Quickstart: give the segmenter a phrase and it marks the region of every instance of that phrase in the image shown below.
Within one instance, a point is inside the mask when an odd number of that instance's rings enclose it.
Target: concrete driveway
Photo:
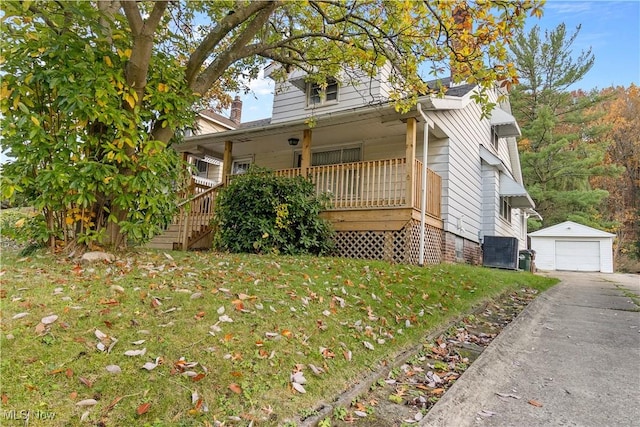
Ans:
[[[419,425],[425,426],[598,426],[640,426],[640,310],[640,275],[554,272],[548,275],[560,278],[562,282],[536,299],[524,312],[501,333],[432,409]],[[635,302],[629,297],[635,293]]]

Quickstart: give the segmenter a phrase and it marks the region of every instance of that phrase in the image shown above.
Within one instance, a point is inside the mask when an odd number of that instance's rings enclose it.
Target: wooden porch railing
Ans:
[[[330,201],[329,210],[343,210],[363,208],[394,207],[408,207],[407,174],[407,163],[405,158],[396,158],[381,160],[369,161],[310,167],[307,172],[307,176],[315,185],[317,194],[328,194]],[[441,218],[441,177],[428,168],[427,173],[427,204],[426,213],[436,218]],[[419,210],[421,206],[422,162],[417,159],[413,166],[413,207]],[[278,176],[294,177],[302,174],[301,168],[291,168],[273,171]],[[234,176],[229,176],[225,182],[229,183]]]
[[[325,193],[329,195],[332,209],[341,209],[379,207],[400,207],[405,205],[406,195],[406,158],[381,160],[311,167],[308,172],[309,177],[315,185],[318,193]]]
[[[430,169],[427,169],[426,213],[439,219],[441,215],[441,188],[442,184],[441,177]],[[413,197],[414,203],[414,208],[421,210],[421,200],[422,194],[421,190],[422,178],[422,171],[423,165],[420,160],[415,160],[414,169],[414,193]]]
[[[204,188],[196,188],[196,195],[178,205],[179,211],[174,221],[178,226],[178,241],[180,242],[182,249],[188,249],[191,243],[210,231],[210,222],[214,215],[215,201],[219,190],[222,186],[222,184],[212,187]]]

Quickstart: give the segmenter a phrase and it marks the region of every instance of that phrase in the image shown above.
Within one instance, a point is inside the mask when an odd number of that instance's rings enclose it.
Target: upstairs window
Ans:
[[[491,141],[493,146],[496,151],[497,152],[499,148],[499,137],[498,135],[496,126],[491,126]]]
[[[338,102],[338,82],[334,79],[329,79],[326,84],[310,83],[307,84],[307,106],[320,106]]]

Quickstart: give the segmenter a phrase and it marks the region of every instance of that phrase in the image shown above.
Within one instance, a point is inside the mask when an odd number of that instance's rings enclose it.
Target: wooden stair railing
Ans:
[[[216,186],[205,189],[207,190],[202,189],[194,196],[178,205],[179,210],[173,222],[178,225],[178,242],[179,249],[187,250],[196,242],[212,231],[211,222],[214,215],[215,201],[219,190],[224,184],[219,184]]]

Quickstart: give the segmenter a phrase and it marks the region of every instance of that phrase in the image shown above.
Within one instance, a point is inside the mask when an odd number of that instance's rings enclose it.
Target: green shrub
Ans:
[[[314,186],[310,181],[302,177],[289,178],[277,176],[265,169],[252,167],[248,172],[233,179],[229,185],[221,191],[216,203],[216,215],[213,221],[215,231],[214,246],[218,249],[234,252],[257,253],[308,254],[329,254],[332,249],[332,231],[328,223],[319,217],[319,213],[325,206],[327,199],[316,195]]]
[[[43,214],[30,210],[15,208],[0,211],[0,234],[4,237],[14,240],[20,243],[41,245],[46,243],[49,236],[44,219]]]

